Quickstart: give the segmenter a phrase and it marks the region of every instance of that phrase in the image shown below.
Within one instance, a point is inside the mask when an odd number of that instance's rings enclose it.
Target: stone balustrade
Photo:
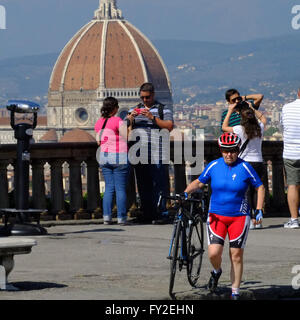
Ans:
[[[46,208],[48,202],[48,219],[72,218],[79,219],[82,217],[98,217],[101,205],[101,201],[99,184],[100,180],[99,169],[96,157],[97,144],[93,142],[86,143],[37,143],[32,145],[31,150],[31,190],[32,198],[31,207],[34,209]],[[269,175],[270,179],[266,178],[264,182],[267,191],[265,209],[270,214],[283,216],[288,215],[288,211],[286,198],[282,154],[283,142],[263,141],[263,155]],[[1,150],[0,155],[0,208],[8,208],[10,204],[9,199],[9,194],[7,168],[10,164],[13,166],[16,160],[16,145],[12,144],[0,145]],[[187,181],[186,168],[185,164],[174,164],[174,190],[177,194],[185,189]],[[208,162],[221,156],[216,141],[204,141],[204,159]],[[134,176],[131,174],[127,192],[128,196],[128,203],[129,207],[136,203],[136,193]],[[69,204],[66,208],[66,186],[64,182],[64,175],[63,164],[67,163],[69,168],[69,181],[68,196]],[[83,205],[83,192],[82,165],[84,161],[86,169],[86,184],[85,189],[87,193],[87,198],[85,208]],[[50,177],[50,195],[46,195],[45,188],[45,166],[46,162],[50,167],[49,173]],[[173,154],[174,142],[171,142],[171,155]],[[47,201],[47,196],[50,197]],[[193,148],[195,151],[195,144]]]

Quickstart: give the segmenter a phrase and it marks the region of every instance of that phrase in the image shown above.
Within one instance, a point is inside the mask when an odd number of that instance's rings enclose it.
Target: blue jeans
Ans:
[[[117,211],[118,222],[126,221],[127,217],[127,200],[126,187],[128,178],[129,168],[129,164],[118,164],[119,160],[124,155],[119,156],[119,154],[113,154],[115,155],[111,158],[115,161],[111,161],[102,162],[101,167],[105,182],[105,190],[103,200],[103,216],[105,221],[111,220],[112,216],[112,210],[114,194],[116,193],[116,197]],[[106,153],[101,153],[100,158],[103,156],[109,158]]]
[[[141,209],[143,212],[145,218],[150,220],[158,218],[164,214],[168,214],[166,207],[166,199],[163,200],[161,208],[161,212],[158,212],[157,207],[160,191],[164,195],[168,195],[168,165],[163,164],[159,163],[160,164],[138,164],[134,166],[137,180],[138,189],[140,197],[141,203]]]

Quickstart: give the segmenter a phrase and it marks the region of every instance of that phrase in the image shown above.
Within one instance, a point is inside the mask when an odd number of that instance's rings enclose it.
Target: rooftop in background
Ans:
[[[61,142],[96,142],[96,139],[88,133],[86,131],[79,129],[75,129],[70,131],[69,131],[63,135],[63,137],[58,141]]]

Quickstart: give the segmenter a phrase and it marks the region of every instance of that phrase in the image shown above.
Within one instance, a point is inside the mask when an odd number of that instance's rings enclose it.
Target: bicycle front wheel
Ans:
[[[196,216],[194,222],[192,223],[188,237],[188,255],[187,274],[188,280],[191,286],[195,286],[199,278],[201,269],[204,250],[203,248],[204,244],[203,222],[200,216]]]
[[[169,293],[172,298],[174,284],[175,280],[176,270],[177,266],[177,262],[180,258],[181,239],[182,233],[182,226],[180,221],[178,221],[176,225],[176,230],[174,238],[174,241],[172,250],[170,268],[170,274],[169,289]]]

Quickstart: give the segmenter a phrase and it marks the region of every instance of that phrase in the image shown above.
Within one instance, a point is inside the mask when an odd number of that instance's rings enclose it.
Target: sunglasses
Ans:
[[[243,97],[239,96],[233,99],[232,100],[233,103],[237,103],[242,101],[242,98]]]
[[[221,148],[221,152],[224,153],[239,153],[239,148]]]
[[[149,96],[140,96],[140,99],[145,100],[145,99],[148,100],[151,98],[151,95],[147,95]]]

